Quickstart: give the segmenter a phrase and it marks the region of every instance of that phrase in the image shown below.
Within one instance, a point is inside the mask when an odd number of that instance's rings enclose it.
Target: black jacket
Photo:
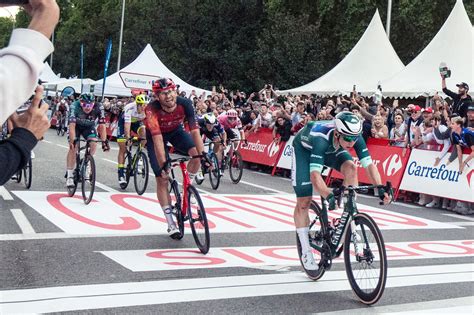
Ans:
[[[457,113],[459,116],[463,117],[467,117],[467,109],[468,105],[472,102],[472,99],[470,95],[466,95],[468,96],[462,100],[460,95],[444,87],[443,91],[444,93],[453,99],[452,109],[452,113]]]
[[[22,128],[16,128],[12,130],[11,137],[6,140],[0,141],[0,185],[5,184],[17,171],[25,166],[31,156],[31,152],[37,143],[37,139],[29,130]]]

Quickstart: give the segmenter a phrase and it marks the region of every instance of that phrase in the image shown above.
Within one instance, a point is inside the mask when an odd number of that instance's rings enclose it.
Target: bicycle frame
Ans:
[[[171,166],[171,173],[173,180],[176,180],[175,177],[173,169],[178,166],[181,170],[183,178],[183,189],[182,198],[181,211],[183,216],[186,220],[186,216],[188,205],[188,188],[191,184],[191,183],[187,169],[187,166],[185,162],[181,160],[181,161],[173,163]]]
[[[126,147],[126,156],[130,155],[132,158],[131,169],[134,170],[137,162],[138,157],[144,148],[140,140],[142,140],[135,137],[131,137],[129,140],[137,141],[138,142],[138,146],[134,154],[133,153],[133,149],[131,148],[129,149],[127,145]]]

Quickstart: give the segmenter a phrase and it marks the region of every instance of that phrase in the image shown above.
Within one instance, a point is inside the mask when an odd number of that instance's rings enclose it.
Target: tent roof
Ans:
[[[376,91],[377,83],[385,78],[390,77],[402,70],[404,66],[392,46],[386,35],[378,10],[377,9],[372,19],[366,30],[358,42],[342,61],[326,74],[314,81],[300,87],[291,90],[279,91],[279,93],[308,94],[312,93],[333,95],[338,93],[349,94],[352,90],[355,84],[358,91],[365,95],[371,94]]]
[[[39,77],[39,79],[45,82],[57,81],[61,78],[55,74],[47,62],[44,62],[44,66],[42,71]]]
[[[473,67],[474,63],[473,38],[474,34],[468,34],[473,32],[473,28],[465,9],[462,0],[457,0],[455,5],[449,16],[441,28],[433,39],[415,59],[407,65],[405,69],[396,75],[382,82],[383,94],[389,97],[415,98],[422,95],[433,95],[437,90],[441,90],[441,83],[439,71],[439,64],[444,61],[452,72],[452,76],[447,80],[449,85],[453,85],[462,82],[466,82],[472,85],[474,81]]]
[[[131,89],[126,87],[125,86],[119,74],[122,71],[152,76],[168,77],[172,79],[176,84],[180,85],[180,91],[186,91],[188,96],[192,90],[195,90],[198,95],[204,92],[209,94],[212,92],[197,88],[185,82],[168,69],[161,61],[156,54],[149,43],[134,61],[119,71],[111,75],[106,78],[105,94],[114,95],[131,96]],[[95,81],[94,94],[101,95],[102,91],[103,79]]]

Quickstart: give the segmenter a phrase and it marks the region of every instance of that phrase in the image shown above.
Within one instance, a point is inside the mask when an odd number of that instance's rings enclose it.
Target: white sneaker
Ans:
[[[434,197],[432,201],[430,203],[426,204],[426,207],[429,208],[438,208],[440,206],[440,202],[438,201],[440,201],[439,197]]]
[[[301,260],[305,269],[308,270],[318,270],[318,266],[315,261],[313,255],[311,251],[308,252],[304,253],[303,253],[301,257]]]
[[[449,199],[445,198],[443,198],[442,207],[442,209],[448,209],[449,203]]]
[[[174,239],[178,239],[181,235],[181,234],[179,230],[176,226],[169,226],[167,231],[169,236]]]
[[[201,181],[204,180],[204,177],[201,171],[199,171],[195,176],[197,181]]]
[[[425,194],[420,194],[420,198],[417,204],[421,206],[425,206],[427,204],[431,201],[431,197]]]
[[[34,151],[31,151],[31,159],[35,159],[35,155]]]
[[[137,173],[140,175],[144,174],[143,173],[143,162],[140,158],[137,163]]]
[[[68,177],[66,181],[66,186],[69,187],[73,187],[75,186],[74,182],[74,178],[72,177]]]
[[[119,178],[119,183],[120,185],[128,183],[127,182],[125,178],[125,176],[124,178],[123,176]]]
[[[447,209],[447,210],[451,211],[455,211],[454,210],[457,206],[457,204],[458,202],[454,200],[451,200],[449,205]]]

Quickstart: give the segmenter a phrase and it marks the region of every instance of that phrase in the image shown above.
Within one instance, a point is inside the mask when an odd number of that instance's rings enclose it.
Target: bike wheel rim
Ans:
[[[148,177],[149,167],[148,162],[144,153],[141,153],[137,158],[134,174],[134,180],[135,188],[138,194],[140,195],[144,193],[146,189],[148,181]]]
[[[205,211],[204,207],[198,193],[197,193],[191,185],[188,189],[188,215],[191,228],[195,241],[201,252],[206,253],[209,249],[209,228]],[[194,204],[191,202],[192,198],[196,198],[196,203]]]
[[[82,169],[82,190],[84,202],[88,205],[92,199],[94,193],[95,185],[95,164],[93,159],[92,156],[88,156],[90,157],[86,158]]]

